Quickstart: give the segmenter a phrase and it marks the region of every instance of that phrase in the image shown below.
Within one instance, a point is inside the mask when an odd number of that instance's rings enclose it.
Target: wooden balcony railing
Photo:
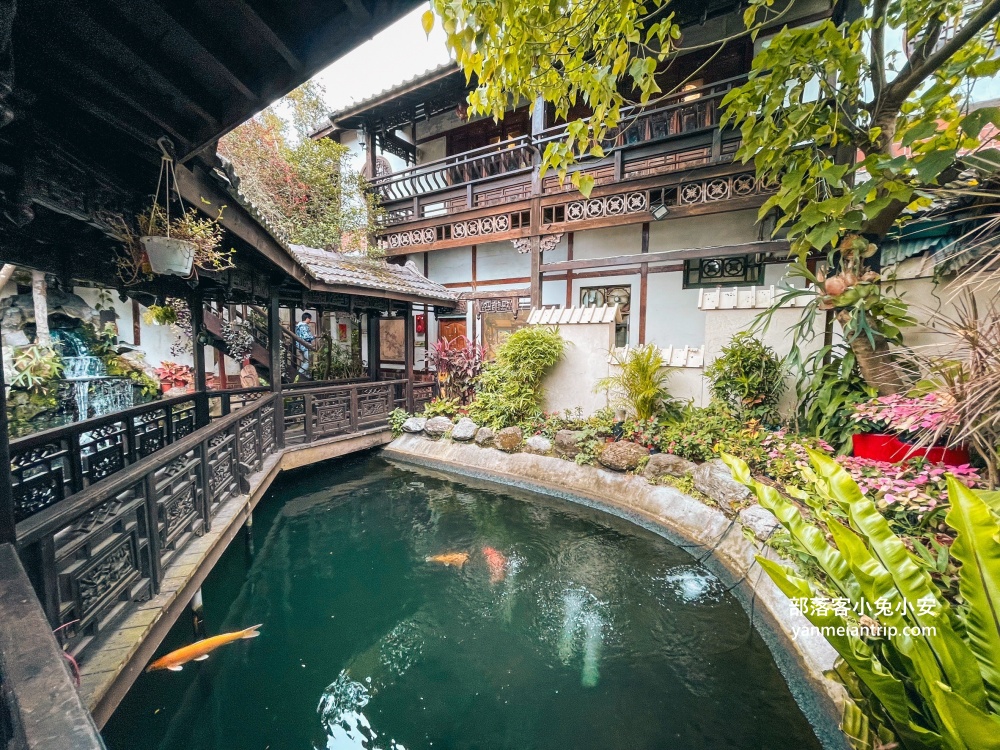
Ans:
[[[22,498],[39,487],[51,489],[44,502],[20,506],[26,512],[17,525],[18,548],[50,624],[70,652],[77,654],[136,603],[157,594],[166,569],[190,539],[209,530],[221,505],[250,491],[250,477],[286,445],[298,445],[386,426],[391,409],[414,403],[414,391],[407,380],[322,384],[313,383],[278,394],[259,388],[214,392],[152,404],[98,420],[92,420],[16,441],[10,445]],[[196,429],[193,414],[197,399],[205,398],[214,417]],[[115,469],[98,474],[97,465]]]

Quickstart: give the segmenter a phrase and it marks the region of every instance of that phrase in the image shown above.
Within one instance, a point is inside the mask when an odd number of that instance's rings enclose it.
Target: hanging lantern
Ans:
[[[417,314],[415,317],[415,330],[416,334],[421,335],[426,333],[426,316],[423,314]]]

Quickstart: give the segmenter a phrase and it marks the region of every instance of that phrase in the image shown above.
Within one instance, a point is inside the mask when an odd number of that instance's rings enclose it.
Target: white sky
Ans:
[[[437,22],[428,39],[421,26],[421,16],[428,8],[423,5],[327,67],[314,78],[326,88],[326,100],[333,112],[352,103],[369,97],[448,61],[449,55],[445,45],[445,34]]]

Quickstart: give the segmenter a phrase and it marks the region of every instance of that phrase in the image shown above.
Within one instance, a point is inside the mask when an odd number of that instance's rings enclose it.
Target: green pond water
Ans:
[[[254,513],[255,557],[237,539],[204,584],[206,628],[213,635],[262,623],[261,637],[221,647],[206,661],[187,664],[182,671],[143,674],[103,731],[109,750],[287,750],[376,748],[384,750],[685,749],[808,750],[821,747],[741,605],[689,552],[644,529],[598,511],[524,491],[395,466],[371,455],[286,475]],[[190,643],[193,626],[186,616],[173,629],[157,655]],[[463,567],[447,566],[427,558],[452,552],[469,555]]]

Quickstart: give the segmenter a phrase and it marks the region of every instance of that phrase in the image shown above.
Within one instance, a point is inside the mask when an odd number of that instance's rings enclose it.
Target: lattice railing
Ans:
[[[263,388],[201,394],[216,415],[206,426],[194,430],[195,397],[175,399],[16,441],[11,445],[16,487],[23,515],[16,527],[19,551],[52,626],[68,650],[79,655],[100,632],[111,626],[136,602],[146,600],[159,591],[165,571],[192,538],[209,530],[222,505],[248,493],[252,476],[265,468],[266,462],[287,444],[303,444],[385,426],[391,409],[413,403],[414,397],[407,380],[312,385],[276,395]]]

